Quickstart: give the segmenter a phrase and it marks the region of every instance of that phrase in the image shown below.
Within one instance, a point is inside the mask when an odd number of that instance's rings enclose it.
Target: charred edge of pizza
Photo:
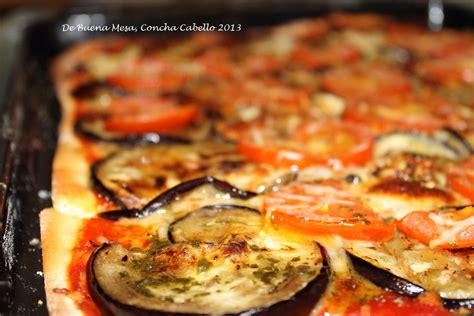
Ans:
[[[474,309],[474,299],[443,299],[443,305],[445,308],[452,309],[457,309],[461,308]]]
[[[92,182],[93,187],[99,192],[104,195],[120,209],[124,209],[122,210],[128,209],[126,205],[117,197],[116,198],[115,194],[104,185],[97,175],[97,170],[100,166],[105,160],[99,160],[91,165],[90,170],[90,175]]]
[[[452,160],[463,160],[472,153],[472,149],[468,142],[460,134],[449,128],[442,128],[429,135],[416,132],[394,131],[378,136],[374,150],[375,157],[380,157],[392,152],[408,152],[424,156],[432,156],[444,158]]]
[[[103,136],[88,130],[83,126],[86,121],[97,117],[85,116],[78,119],[75,124],[74,127],[75,132],[86,139],[95,142],[102,142],[111,143],[123,146],[130,146],[154,144],[162,143],[171,144],[190,144],[192,141],[187,138],[156,133],[133,134],[129,134],[121,136],[111,137],[105,137]]]
[[[198,187],[209,184],[221,192],[229,194],[231,197],[245,200],[253,197],[257,195],[257,193],[240,189],[224,181],[215,178],[211,176],[203,176],[205,177],[196,178],[179,184],[160,194],[139,210],[122,210],[105,212],[100,214],[101,217],[112,220],[117,220],[122,217],[130,218],[145,217],[154,213],[172,202],[182,195]]]
[[[236,210],[242,211],[246,213],[245,216],[240,223],[245,222],[245,226],[247,226],[248,232],[251,233],[254,227],[251,227],[252,222],[258,226],[262,223],[261,213],[256,209],[249,207],[240,205],[228,204],[216,204],[201,207],[180,218],[171,224],[170,225],[168,231],[168,238],[172,243],[197,240],[198,238],[186,238],[188,237],[192,237],[192,232],[183,231],[182,228],[186,229],[187,224],[190,224],[191,230],[195,230],[201,232],[201,233],[205,231],[200,229],[209,224],[206,219],[206,215],[217,216],[226,216],[228,220],[233,218],[227,216],[228,213]],[[207,231],[205,236],[199,236],[200,241],[209,242],[217,242],[220,237],[233,234],[233,232],[229,230],[225,231],[225,227],[222,227],[217,237],[212,231]],[[201,219],[199,215],[205,215]],[[242,226],[239,233],[242,233]],[[227,220],[225,225],[229,225]],[[256,214],[258,218],[254,218]],[[191,224],[186,222],[191,221]],[[187,236],[186,237],[187,233],[191,235]],[[242,217],[245,215],[241,213]]]
[[[379,268],[369,263],[368,262],[349,253],[348,253],[354,268],[356,272],[376,285],[385,289],[391,290],[400,294],[409,296],[410,297],[415,297],[423,293],[425,290],[421,287],[409,281],[402,278],[398,277],[387,271]]]

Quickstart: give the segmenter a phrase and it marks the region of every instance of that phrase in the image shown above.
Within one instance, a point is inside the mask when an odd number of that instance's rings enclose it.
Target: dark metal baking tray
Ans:
[[[47,311],[42,272],[39,225],[38,215],[41,209],[51,206],[50,192],[51,166],[57,139],[57,126],[60,118],[59,107],[48,72],[48,66],[52,58],[64,48],[74,43],[103,34],[95,32],[61,32],[61,25],[65,23],[91,23],[95,25],[118,23],[125,25],[157,24],[166,22],[174,24],[196,22],[223,23],[241,23],[243,30],[254,26],[274,24],[293,18],[318,15],[335,10],[380,12],[406,18],[427,19],[427,2],[389,1],[331,1],[325,2],[291,1],[233,1],[229,2],[211,1],[175,1],[144,7],[133,7],[121,5],[112,7],[79,7],[71,8],[44,21],[32,25],[27,29],[21,49],[18,53],[17,63],[7,102],[3,108],[0,144],[0,207],[3,211],[2,242],[0,280],[0,312],[12,315],[46,315]],[[472,28],[474,24],[474,12],[464,8],[449,6],[444,8],[445,25]],[[156,33],[146,35],[161,35]]]

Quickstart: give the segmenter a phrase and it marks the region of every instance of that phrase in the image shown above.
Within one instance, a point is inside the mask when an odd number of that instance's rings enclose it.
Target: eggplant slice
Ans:
[[[375,157],[380,157],[390,153],[407,152],[425,156],[444,158],[455,161],[459,161],[468,157],[473,151],[468,142],[463,137],[453,130],[448,128],[442,128],[430,135],[411,132],[393,132],[382,135],[378,138],[374,148],[374,153]]]
[[[378,286],[382,287],[382,288],[394,291],[400,294],[403,294],[411,297],[415,297],[423,293],[425,290],[421,287],[402,278],[396,276],[365,261],[353,255],[349,254],[352,263],[356,272],[365,278],[369,280]]]
[[[140,146],[152,144],[187,144],[191,143],[191,140],[185,137],[176,135],[168,135],[155,133],[133,134],[123,134],[108,132],[104,130],[101,117],[82,117],[75,124],[75,132],[86,139],[95,142],[105,142],[123,146]]]
[[[178,243],[154,251],[128,250],[117,244],[106,244],[97,249],[91,257],[88,266],[88,281],[90,293],[100,308],[110,313],[119,314],[123,311],[133,314],[145,313],[155,311],[169,313],[233,314],[258,309],[262,309],[291,298],[317,277],[322,268],[322,256],[317,246],[312,243],[298,244],[278,244],[279,240],[271,240],[271,237],[261,239],[247,240],[241,236],[235,236],[227,242],[220,244],[202,242]]]
[[[216,243],[225,241],[225,239],[236,234],[248,236],[253,236],[261,230],[263,225],[263,221],[262,216],[258,210],[240,205],[208,205],[192,212],[171,224],[169,228],[169,237],[172,242],[184,242],[191,241],[212,242]]]
[[[397,277],[408,281],[414,285],[429,291],[437,293],[444,299],[453,300],[470,300],[474,299],[474,285],[472,264],[467,256],[457,256],[456,254],[446,250],[430,248],[422,244],[409,239],[398,234],[395,238],[383,244],[367,243],[360,243],[354,242],[346,248],[351,255],[360,259],[378,268],[386,271]],[[411,288],[406,294],[411,293]]]
[[[80,85],[73,90],[71,94],[75,99],[84,100],[88,100],[102,97],[105,95],[109,97],[116,96],[123,96],[127,94],[127,92],[119,88],[113,86],[104,81],[96,80],[95,81],[87,82],[84,84]]]
[[[122,217],[131,218],[139,218],[148,216],[161,210],[173,202],[179,199],[184,195],[200,187],[207,185],[212,185],[214,189],[224,194],[223,199],[234,198],[244,200],[249,199],[257,195],[256,193],[239,189],[226,182],[210,176],[200,177],[189,181],[183,182],[164,192],[152,200],[141,209],[127,209],[110,211],[99,214],[102,217],[112,220],[116,220]],[[204,190],[200,196],[209,196],[209,193],[204,193]],[[214,196],[219,195],[212,192]]]
[[[92,115],[82,117],[75,122],[75,132],[79,135],[93,142],[102,142],[111,143],[123,146],[142,145],[162,143],[171,143],[186,144],[195,141],[200,141],[212,138],[212,125],[208,122],[198,122],[184,129],[167,133],[156,133],[132,134],[113,132],[107,131],[104,126],[104,115]]]
[[[188,145],[158,145],[122,150],[97,163],[91,171],[93,179],[101,187],[105,188],[112,197],[119,200],[128,208],[140,208],[157,196],[168,189],[184,181],[208,175],[214,176],[246,190],[265,192],[292,181],[296,178],[296,174],[292,173],[288,176],[288,170],[280,169],[275,169],[270,166],[264,166],[245,161],[243,157],[236,153],[234,145],[217,142],[204,142]]]

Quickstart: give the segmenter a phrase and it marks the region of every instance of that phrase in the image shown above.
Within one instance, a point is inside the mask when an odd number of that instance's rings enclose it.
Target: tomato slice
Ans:
[[[374,140],[373,135],[363,126],[356,124],[332,120],[327,121],[307,121],[302,123],[295,129],[299,132],[288,136],[278,136],[273,130],[258,126],[254,126],[238,140],[238,149],[247,159],[262,163],[266,163],[278,166],[294,166],[305,167],[313,165],[327,165],[337,169],[345,165],[361,165],[368,161],[371,157]]]
[[[168,91],[173,91],[180,88],[187,80],[189,75],[176,69],[172,63],[156,58],[149,57],[133,61],[124,66],[120,73],[114,74],[106,78],[106,81],[110,84],[126,90],[135,91],[149,91],[160,90],[161,92]]]
[[[248,58],[243,62],[243,68],[250,74],[262,74],[275,72],[281,69],[285,66],[285,61],[282,59],[270,54],[264,54],[262,53],[258,54],[249,54]]]
[[[381,98],[397,96],[402,96],[412,90],[411,84],[408,77],[402,72],[398,70],[377,65],[373,65],[362,68],[358,67],[347,68],[336,68],[329,71],[322,75],[321,80],[321,86],[323,89],[351,100],[365,100],[373,98]]]
[[[361,54],[357,48],[348,44],[338,44],[332,46],[315,49],[306,48],[302,46],[294,49],[290,55],[290,59],[294,62],[301,64],[306,67],[312,69],[325,67],[337,64],[343,64],[356,62],[360,58]]]
[[[263,203],[264,211],[271,214],[271,219],[274,224],[280,226],[303,233],[313,235],[338,235],[344,238],[354,240],[385,241],[393,237],[394,233],[394,226],[386,223],[368,207],[364,205],[361,201],[342,188],[338,182],[329,182],[327,183],[300,183],[288,186],[266,196]]]
[[[212,77],[220,79],[229,79],[233,76],[234,70],[233,66],[231,62],[231,56],[230,51],[222,48],[207,51],[195,60],[202,66],[204,73]]]
[[[379,101],[363,102],[354,102],[348,106],[343,114],[345,120],[356,122],[369,126],[376,131],[381,132],[385,132],[393,130],[416,130],[429,132],[445,126],[450,126],[456,123],[456,117],[455,108],[450,102],[430,94],[419,96],[409,95],[402,97],[386,98]]]
[[[106,129],[113,132],[134,133],[159,132],[166,132],[185,127],[192,123],[196,118],[198,114],[198,109],[196,105],[191,104],[179,106],[172,101],[159,98],[141,97],[129,97],[121,100],[115,100],[110,107],[109,115],[104,121]]]
[[[438,247],[448,249],[457,249],[474,247],[474,207],[467,207],[460,210],[451,210],[432,212],[415,211],[410,213],[400,220],[396,222],[397,228],[408,236],[418,240],[433,247]]]
[[[454,86],[462,84],[474,84],[474,47],[469,50],[466,50],[459,54],[457,54],[444,58],[433,59],[420,62],[416,67],[416,71],[422,76],[428,80],[448,86]]]
[[[387,30],[387,41],[392,44],[409,50],[422,57],[432,57],[443,58],[466,50],[470,45],[471,40],[467,33],[460,32],[447,29],[436,32],[429,31],[424,28],[417,25],[409,24],[400,24],[392,23]]]
[[[310,100],[310,94],[304,89],[291,87],[271,78],[251,78],[249,79],[234,83],[217,97],[222,97],[221,102],[222,106],[218,109],[225,117],[232,121],[240,121],[247,122],[254,121],[263,117],[287,117],[292,114],[299,115]]]
[[[453,168],[448,175],[448,181],[450,185],[453,190],[459,193],[474,203],[474,157],[471,157],[462,164]]]
[[[347,315],[356,316],[368,315],[385,316],[398,316],[402,315],[421,316],[449,316],[454,314],[440,305],[435,305],[428,302],[424,302],[416,298],[415,299],[406,297],[392,293],[387,293],[379,297],[378,297],[367,302],[361,306],[360,305],[351,307],[347,312]]]

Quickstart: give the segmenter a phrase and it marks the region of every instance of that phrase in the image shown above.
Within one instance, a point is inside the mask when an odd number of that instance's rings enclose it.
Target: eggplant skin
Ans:
[[[93,120],[101,120],[102,118],[99,114],[94,116],[84,116],[77,120],[74,126],[75,133],[90,141],[97,142],[105,142],[127,147],[132,146],[141,146],[160,143],[171,144],[189,144],[192,142],[190,139],[178,136],[174,136],[163,134],[154,133],[134,134],[121,134],[101,135],[99,132],[86,128],[86,122]]]
[[[381,269],[371,264],[366,261],[355,256],[349,253],[349,256],[356,272],[373,283],[385,289],[388,289],[403,295],[406,295],[411,297],[415,297],[423,293],[425,290],[421,287],[409,281],[402,278],[398,277],[387,271]]]
[[[436,131],[431,135],[411,132],[391,132],[379,136],[374,147],[374,153],[375,157],[379,157],[396,152],[408,152],[425,156],[437,157],[444,158],[449,160],[458,161],[465,159],[472,153],[472,149],[468,142],[463,137],[453,130],[448,128],[443,128]]]
[[[305,288],[299,292],[292,298],[288,300],[280,302],[256,313],[251,315],[266,316],[283,315],[294,316],[305,316],[309,315],[319,300],[323,295],[329,283],[329,269],[323,268],[318,276],[312,281]]]
[[[101,166],[100,165],[102,162],[102,160],[92,164],[90,168],[90,175],[92,182],[93,187],[101,193],[108,197],[113,203],[121,209],[127,209],[127,207],[120,199],[116,197],[114,193],[107,188],[97,176],[97,168]]]
[[[459,142],[459,146],[456,150],[460,151],[460,147],[466,151],[470,154],[474,154],[474,149],[466,138],[460,134],[455,130],[449,127],[444,127],[439,130],[440,133],[444,133],[449,136],[453,139],[457,140]],[[440,138],[442,137],[437,137]]]
[[[88,82],[77,87],[71,93],[74,98],[79,99],[88,99],[96,97],[100,90],[106,90],[111,93],[116,95],[123,96],[129,94],[124,90],[113,86],[104,81],[95,80],[95,81]]]
[[[210,176],[203,176],[205,177],[196,178],[179,184],[162,193],[152,200],[140,210],[122,210],[105,212],[100,214],[101,217],[113,220],[117,220],[122,217],[131,218],[139,218],[148,216],[154,213],[160,209],[171,203],[182,195],[198,187],[209,184],[221,192],[229,194],[231,197],[245,200],[253,197],[258,194],[250,191],[242,190],[226,182]]]
[[[457,309],[461,308],[472,309],[474,313],[474,299],[443,299],[443,305],[445,308],[452,309]]]
[[[346,247],[347,251],[358,258],[388,273],[418,285],[427,291],[438,294],[442,299],[457,300],[469,300],[474,298],[474,283],[472,279],[472,265],[470,255],[461,253],[454,253],[450,251],[441,249],[431,248],[398,233],[393,239],[382,244],[374,245],[366,245],[354,243]]]

